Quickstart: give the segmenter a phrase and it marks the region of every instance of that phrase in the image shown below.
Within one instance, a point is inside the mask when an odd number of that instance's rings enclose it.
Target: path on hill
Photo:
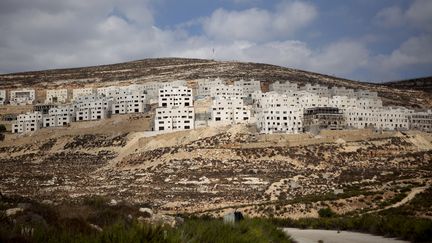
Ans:
[[[345,231],[340,231],[339,233],[335,230],[323,230],[307,229],[287,228],[283,228],[284,232],[292,237],[296,242],[301,243],[315,243],[321,241],[325,243],[344,243],[348,242],[353,243],[368,243],[372,242],[389,243],[404,243],[408,241],[399,240],[392,238],[385,238],[381,236],[377,236],[369,234],[353,232]]]
[[[425,187],[420,187],[412,188],[410,192],[409,192],[407,196],[400,201],[392,205],[390,205],[380,210],[386,210],[386,209],[399,207],[409,202],[418,194],[425,191],[429,186],[423,186]]]
[[[380,209],[369,211],[364,214],[367,214],[374,213],[386,210],[392,208],[400,207],[401,206],[405,204],[410,202],[416,195],[425,191],[431,185],[427,185],[427,186],[420,187],[416,187],[412,188],[410,192],[407,195],[407,196],[400,201],[393,204]]]

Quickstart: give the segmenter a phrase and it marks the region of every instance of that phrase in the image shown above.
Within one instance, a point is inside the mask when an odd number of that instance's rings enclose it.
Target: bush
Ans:
[[[197,219],[195,220],[189,220],[179,229],[185,237],[181,238],[183,242],[222,242],[220,243],[229,242],[293,242],[282,231],[278,229],[272,224],[269,221],[257,219],[246,219],[233,225],[229,224],[225,224],[222,220],[205,220]]]
[[[321,208],[318,212],[319,216],[322,218],[327,218],[332,217],[336,214],[328,207],[326,208]]]
[[[4,124],[0,124],[0,133],[6,132],[6,128]]]

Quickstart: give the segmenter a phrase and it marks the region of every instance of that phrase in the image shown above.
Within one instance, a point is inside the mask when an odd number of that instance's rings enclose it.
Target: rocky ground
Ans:
[[[235,207],[252,216],[298,217],[317,216],[317,209],[328,206],[340,214],[365,213],[379,210],[402,200],[412,191],[429,188],[432,181],[432,135],[419,132],[386,132],[378,133],[370,130],[352,131],[323,131],[318,137],[306,134],[292,135],[261,135],[256,133],[253,128],[243,125],[213,128],[204,128],[149,137],[148,133],[132,130],[123,132],[121,126],[96,133],[97,127],[84,128],[85,124],[78,128],[70,128],[51,133],[42,130],[27,136],[7,135],[6,140],[0,144],[0,190],[3,195],[20,195],[41,201],[46,200],[57,202],[79,200],[90,195],[99,195],[119,201],[149,205],[154,209],[166,214],[189,213],[204,215],[221,215]],[[432,209],[424,209],[419,215],[432,218]],[[125,116],[115,123],[131,122],[130,118]],[[132,121],[146,123],[145,117]]]

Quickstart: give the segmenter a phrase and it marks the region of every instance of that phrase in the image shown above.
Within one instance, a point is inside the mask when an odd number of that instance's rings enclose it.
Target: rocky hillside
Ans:
[[[338,213],[350,213],[380,210],[414,193],[421,192],[430,187],[432,175],[432,135],[413,131],[408,133],[391,132],[377,133],[370,130],[348,131],[324,131],[318,137],[309,134],[287,135],[261,135],[256,133],[252,127],[242,125],[213,128],[203,128],[149,137],[138,125],[148,123],[146,118],[130,120],[124,115],[114,121],[104,121],[96,126],[85,122],[54,130],[47,129],[23,136],[7,134],[6,140],[0,144],[0,192],[5,195],[20,195],[40,201],[49,200],[56,202],[79,200],[92,195],[101,195],[111,199],[151,205],[153,209],[169,214],[184,213],[222,215],[228,210],[238,208],[252,216],[305,217],[316,216],[319,208],[329,206]],[[417,214],[432,217],[430,209],[423,209]]]
[[[218,77],[234,80],[242,78],[247,79],[254,78],[264,82],[264,90],[271,81],[286,81],[295,82],[301,85],[305,83],[317,83],[329,86],[342,86],[356,89],[360,88],[379,92],[379,94],[383,99],[385,105],[398,105],[419,108],[432,108],[432,94],[426,91],[402,87],[395,88],[391,85],[383,85],[358,82],[326,75],[272,65],[266,64],[193,59],[175,58],[161,58],[159,59],[148,59],[117,64],[78,68],[40,71],[0,75],[0,88],[33,87],[37,89],[64,87],[72,88],[86,86],[99,86],[125,84],[133,82],[142,83],[153,81],[162,82],[178,79],[194,80],[199,78]]]
[[[383,84],[389,87],[392,87],[404,90],[418,90],[427,92],[431,93],[432,91],[432,77],[423,77],[425,78],[419,78],[406,80],[391,82],[385,83]]]

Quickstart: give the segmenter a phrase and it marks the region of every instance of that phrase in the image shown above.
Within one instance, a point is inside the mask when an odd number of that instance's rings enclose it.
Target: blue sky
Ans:
[[[330,1],[282,0],[184,0],[180,1],[168,0],[61,0],[1,0],[0,8],[0,72],[4,73],[33,70],[105,64],[154,57],[188,57],[259,62],[268,63],[338,76],[356,80],[378,82],[432,75],[432,0],[334,0]]]

